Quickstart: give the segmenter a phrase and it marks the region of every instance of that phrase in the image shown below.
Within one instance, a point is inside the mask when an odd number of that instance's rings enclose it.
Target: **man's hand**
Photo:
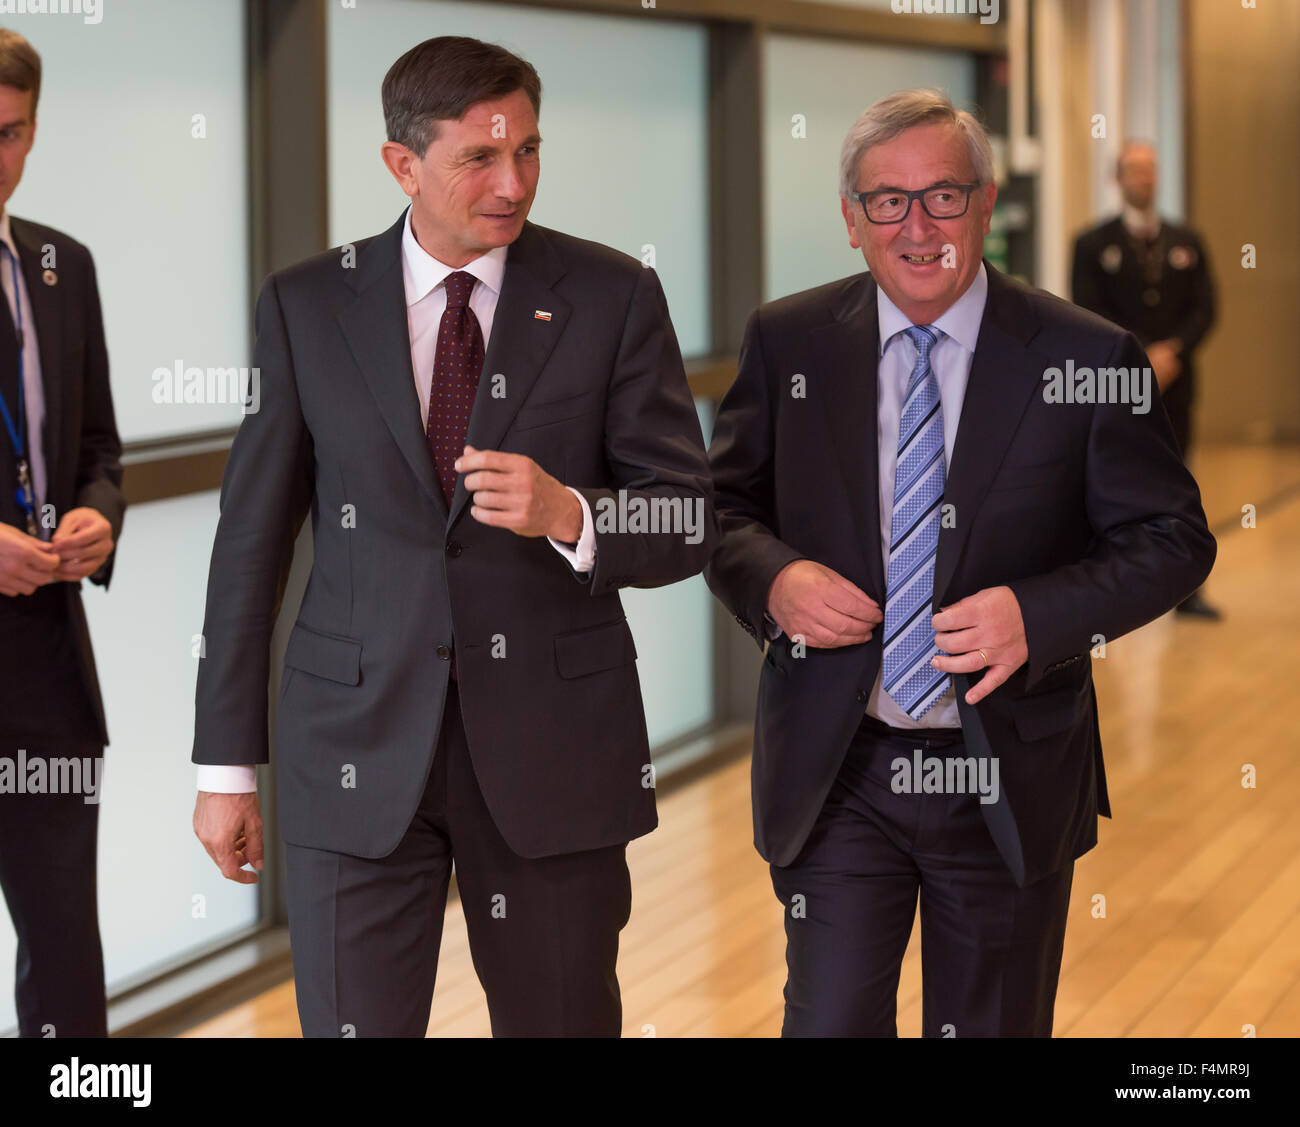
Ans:
[[[259,871],[264,867],[263,828],[256,792],[226,794],[199,791],[193,818],[193,830],[226,879],[245,884],[258,883],[257,873],[244,871],[243,865],[250,864]]]
[[[983,676],[966,694],[966,702],[973,705],[1006,681],[1028,658],[1027,642],[1020,607],[1010,587],[1001,586],[982,590],[943,609],[932,618],[937,644],[942,653],[932,660],[933,667],[948,673],[975,673],[988,667]]]
[[[58,580],[61,558],[57,550],[50,544],[40,540],[6,523],[0,523],[0,596],[32,595],[37,588]]]
[[[1180,374],[1182,369],[1181,356],[1181,342],[1174,340],[1163,340],[1151,343],[1146,350],[1159,389],[1162,395]]]
[[[546,536],[563,543],[576,544],[581,535],[583,514],[580,502],[566,487],[526,456],[495,451],[481,451],[466,445],[463,455],[455,461],[455,468],[464,478],[466,488],[472,495],[471,516],[480,523],[505,528],[525,537]]]
[[[810,560],[797,560],[782,569],[770,587],[767,602],[767,612],[788,637],[802,636],[808,646],[824,649],[863,643],[871,639],[873,627],[884,619],[879,606],[855,585],[831,569]]]
[[[53,578],[60,581],[76,582],[98,571],[114,548],[111,525],[105,516],[93,508],[83,507],[70,510],[63,515],[52,536],[51,543],[58,551],[61,563]]]

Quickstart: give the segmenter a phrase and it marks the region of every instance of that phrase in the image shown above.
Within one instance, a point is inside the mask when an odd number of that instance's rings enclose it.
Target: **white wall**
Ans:
[[[86,244],[94,255],[103,306],[117,422],[124,442],[237,424],[240,408],[228,404],[155,404],[153,371],[163,366],[248,367],[251,363],[243,4],[166,0],[109,1],[99,24],[87,24],[80,16],[4,15],[4,25],[25,35],[42,57],[43,71],[36,139],[21,183],[9,203],[10,213],[52,226]]]

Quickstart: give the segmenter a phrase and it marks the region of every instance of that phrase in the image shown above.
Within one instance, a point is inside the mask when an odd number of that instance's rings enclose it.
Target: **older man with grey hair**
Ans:
[[[861,250],[870,270],[762,306],[749,320],[735,384],[720,405],[710,452],[722,539],[705,574],[713,591],[766,652],[759,685],[752,774],[756,841],[787,917],[786,1035],[896,1035],[896,988],[919,897],[923,960],[923,1033],[928,1036],[1050,1035],[1075,859],[1095,845],[1097,815],[1109,815],[1089,652],[1166,612],[1200,584],[1216,555],[1195,483],[1183,465],[1138,340],[1110,322],[1000,274],[980,254],[996,197],[987,138],[977,120],[936,91],[898,92],[869,107],[846,136],[840,170],[841,207],[850,246]]]

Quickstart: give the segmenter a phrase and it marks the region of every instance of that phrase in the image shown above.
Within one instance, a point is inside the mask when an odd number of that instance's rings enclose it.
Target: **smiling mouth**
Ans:
[[[902,258],[912,264],[927,264],[935,261],[941,257],[941,251],[926,255],[921,255],[903,254]]]

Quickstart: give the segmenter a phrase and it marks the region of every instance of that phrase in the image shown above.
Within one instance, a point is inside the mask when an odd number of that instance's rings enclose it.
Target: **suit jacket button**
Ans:
[[[863,704],[867,703],[869,699],[869,693],[864,690],[857,691],[856,698],[857,702]]]
[[[436,649],[436,655],[442,660],[449,660],[451,656],[451,648],[445,645],[439,645]]]
[[[461,545],[457,541],[452,541],[446,545],[446,554],[449,556],[454,558],[459,556],[463,550]]]

